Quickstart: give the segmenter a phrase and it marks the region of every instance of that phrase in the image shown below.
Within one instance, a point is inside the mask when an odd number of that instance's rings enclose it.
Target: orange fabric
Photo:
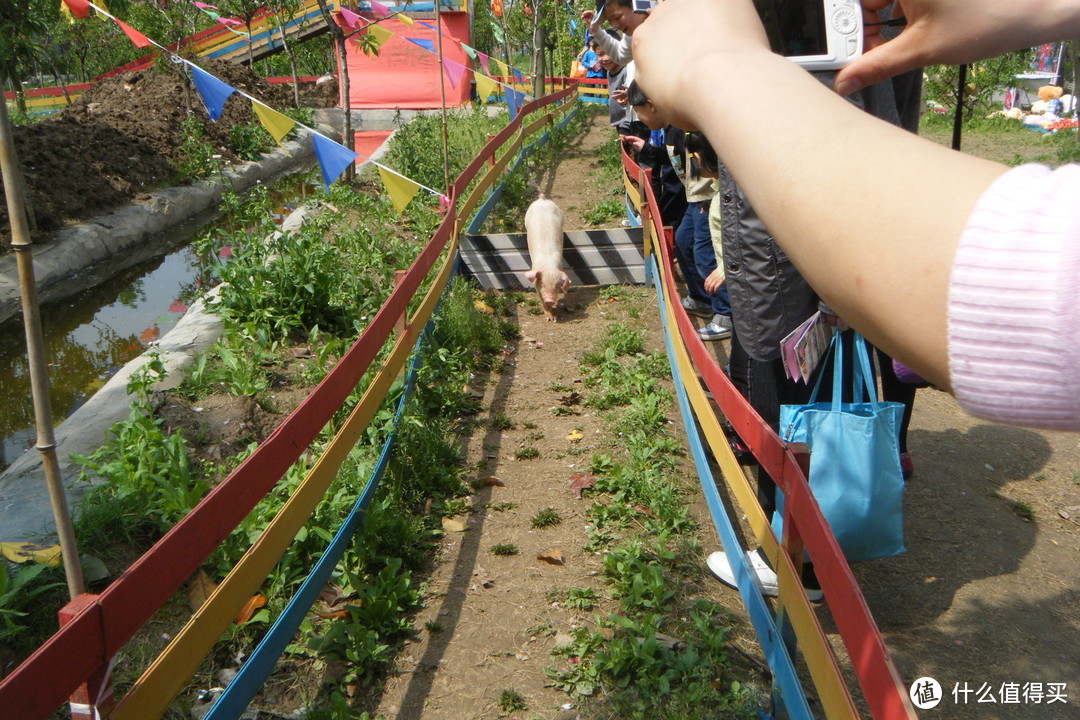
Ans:
[[[423,109],[440,107],[440,68],[437,56],[404,38],[429,39],[437,49],[439,41],[434,30],[419,23],[410,27],[395,19],[386,19],[378,24],[395,34],[381,46],[378,57],[369,57],[357,48],[356,43],[346,43],[346,55],[350,86],[348,103],[352,109],[385,108]],[[445,57],[469,68],[471,62],[457,41],[468,41],[468,15],[462,12],[441,12],[443,34],[442,44]],[[448,78],[444,78],[447,106],[457,106],[469,101],[470,83],[459,83],[455,89]],[[434,19],[423,22],[434,25]]]
[[[385,140],[390,135],[392,131],[375,130],[371,131],[360,131],[354,133],[354,150],[361,156],[355,161],[357,165],[367,160],[370,156]]]

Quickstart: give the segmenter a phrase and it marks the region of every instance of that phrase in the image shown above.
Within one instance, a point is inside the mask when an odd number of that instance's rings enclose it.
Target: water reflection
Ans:
[[[174,326],[202,286],[211,282],[213,263],[227,261],[228,251],[220,251],[210,258],[201,258],[189,247],[181,247],[200,232],[190,228],[186,239],[162,242],[162,249],[171,249],[168,254],[132,266],[91,289],[61,301],[44,305],[41,311],[50,386],[50,400],[55,423],[59,423],[77,409],[119,369]],[[0,326],[0,471],[35,443],[33,407],[21,314]],[[269,193],[274,202],[275,223],[284,218],[312,192],[313,177],[307,174],[279,182]],[[221,219],[203,230],[228,223]]]

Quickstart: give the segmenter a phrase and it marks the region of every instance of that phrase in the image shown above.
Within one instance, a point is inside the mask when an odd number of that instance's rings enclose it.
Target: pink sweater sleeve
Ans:
[[[996,180],[981,197],[962,235],[952,273],[948,300],[949,367],[954,394],[964,409],[976,416],[997,422],[1038,428],[1080,430],[1080,165],[1065,166],[1053,171],[1043,165],[1027,165],[1013,169]]]

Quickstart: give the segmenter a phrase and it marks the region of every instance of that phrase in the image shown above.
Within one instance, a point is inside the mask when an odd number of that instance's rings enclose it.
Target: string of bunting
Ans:
[[[331,139],[316,130],[281,113],[243,91],[231,86],[189,61],[178,56],[88,0],[62,0],[75,18],[88,18],[91,9],[115,22],[137,48],[156,47],[177,63],[183,63],[190,69],[192,80],[204,104],[210,119],[215,121],[220,118],[226,100],[235,92],[251,102],[253,111],[268,132],[279,144],[292,129],[298,126],[312,133],[314,152],[326,190],[358,157],[374,164],[396,210],[401,213],[418,191],[423,189],[440,200],[440,212],[449,207],[449,200],[445,194],[426,186]]]

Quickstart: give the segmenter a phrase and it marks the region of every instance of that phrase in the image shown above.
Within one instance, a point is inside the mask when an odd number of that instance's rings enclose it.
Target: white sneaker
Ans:
[[[754,580],[762,594],[769,597],[776,597],[778,593],[778,586],[777,575],[757,552],[745,553],[750,562]],[[734,574],[727,557],[723,550],[709,555],[707,559],[707,565],[711,572],[722,582],[732,587],[737,587]],[[824,594],[820,589],[803,588],[810,602],[820,602]]]

